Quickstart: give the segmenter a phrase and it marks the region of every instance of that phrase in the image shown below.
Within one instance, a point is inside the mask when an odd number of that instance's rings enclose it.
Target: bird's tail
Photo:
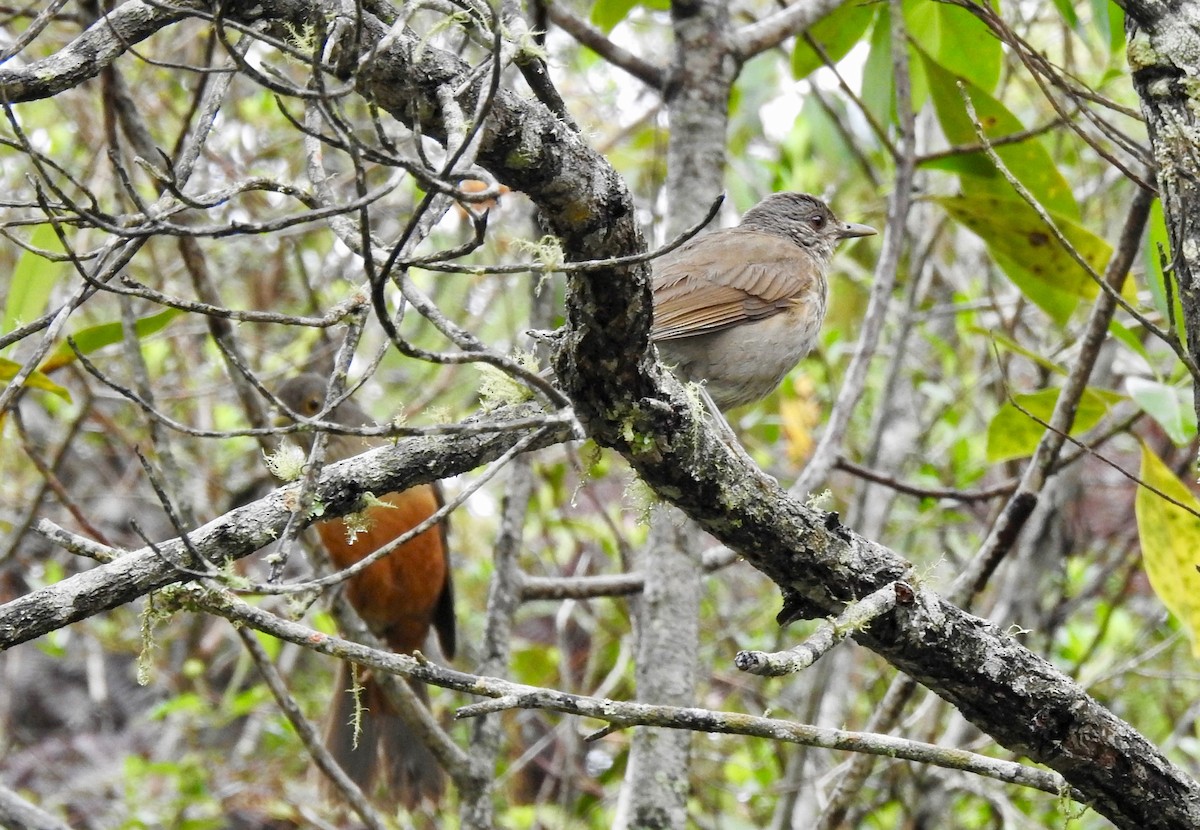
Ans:
[[[441,767],[425,744],[400,717],[379,684],[369,673],[362,679],[360,728],[355,742],[355,701],[350,689],[353,683],[350,665],[343,662],[339,671],[337,693],[325,729],[325,745],[337,762],[368,797],[389,808],[402,806],[411,811],[426,801],[436,806],[444,793],[445,777]],[[327,799],[336,800],[336,789],[328,779],[322,779],[322,791]],[[417,683],[411,686],[423,703],[429,701],[425,685]]]

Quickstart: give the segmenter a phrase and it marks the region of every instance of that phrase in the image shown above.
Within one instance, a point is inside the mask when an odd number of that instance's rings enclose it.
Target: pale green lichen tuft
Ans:
[[[812,510],[827,511],[829,506],[833,503],[833,498],[831,490],[827,489],[815,495],[810,493],[804,505]]]
[[[529,254],[545,272],[553,272],[561,269],[566,257],[557,236],[545,235],[536,241],[518,240],[514,243],[518,250]]]
[[[306,459],[306,453],[298,446],[290,442],[283,442],[275,452],[268,453],[264,451],[263,458],[269,472],[280,481],[289,482],[297,480],[302,474]]]
[[[159,592],[152,592],[149,596],[146,604],[140,615],[140,630],[141,646],[136,661],[136,682],[142,686],[148,686],[152,679],[153,673],[153,654],[155,646],[154,627],[160,621],[168,618],[172,615],[160,607],[157,600]]]
[[[501,406],[518,404],[532,399],[533,394],[529,388],[515,379],[503,369],[488,363],[476,363],[476,367],[481,375],[479,393],[481,405],[485,411],[491,411]],[[532,353],[521,351],[514,356],[519,365],[524,369],[533,372],[537,372],[537,361]]]

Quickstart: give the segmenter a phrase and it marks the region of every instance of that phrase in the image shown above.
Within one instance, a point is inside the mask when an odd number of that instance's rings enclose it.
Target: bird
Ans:
[[[453,588],[446,523],[445,519],[345,581],[345,597],[370,629],[395,652],[409,654],[424,648],[431,628],[436,632],[443,655],[453,660],[456,640]],[[444,773],[427,747],[400,718],[378,681],[367,671],[361,678],[361,733],[354,735],[355,700],[349,692],[353,680],[348,662],[340,664],[337,691],[325,728],[325,744],[335,759],[364,792],[391,806],[401,804],[411,811],[424,802],[437,804],[445,790]],[[444,503],[440,486],[434,483],[387,495],[364,511],[367,529],[352,533],[341,517],[314,523],[321,544],[336,569],[348,568],[433,515]],[[324,407],[327,379],[316,373],[304,373],[289,379],[277,390],[277,397],[294,414],[309,418],[319,415]],[[329,413],[326,419],[352,428],[374,422],[355,402],[346,399]],[[328,461],[343,460],[367,449],[360,437],[331,435],[327,445]],[[426,685],[412,682],[413,691],[427,704]],[[299,438],[311,449],[311,435]]]
[[[699,235],[654,261],[652,278],[653,320],[650,335],[662,362],[684,380],[699,383],[721,412],[758,401],[770,394],[814,345],[829,301],[827,271],[839,241],[876,234],[875,229],[863,224],[841,222],[821,199],[806,193],[783,192],[769,195],[745,213],[738,226]]]

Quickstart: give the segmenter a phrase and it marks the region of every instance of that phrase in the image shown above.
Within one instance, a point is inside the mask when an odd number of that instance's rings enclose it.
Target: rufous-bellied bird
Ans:
[[[444,520],[347,580],[345,597],[371,630],[396,652],[410,654],[424,647],[431,628],[436,631],[443,655],[452,660],[455,650],[455,623],[446,524]],[[402,804],[410,810],[426,800],[437,802],[444,791],[444,773],[423,742],[407,727],[369,670],[361,676],[361,731],[355,746],[354,733],[355,703],[349,691],[353,681],[349,664],[341,664],[335,702],[326,727],[326,745],[339,764],[366,793],[389,805]],[[318,522],[314,526],[335,568],[345,569],[402,535],[435,513],[444,503],[439,485],[431,483],[381,497],[381,503],[364,510],[367,529],[351,533],[341,518]],[[327,379],[307,372],[289,380],[278,390],[278,398],[297,415],[318,416],[324,405]],[[338,461],[367,450],[371,444],[358,437],[330,435],[327,446],[327,461]],[[361,408],[347,399],[330,412],[326,419],[347,426],[361,426],[374,423]],[[412,687],[423,701],[429,701],[425,685],[413,682]],[[301,435],[300,440],[311,445],[312,437]]]

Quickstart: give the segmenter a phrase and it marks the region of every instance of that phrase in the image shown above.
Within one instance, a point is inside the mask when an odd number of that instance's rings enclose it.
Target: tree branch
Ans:
[[[171,539],[155,546],[158,552],[147,548],[124,554],[102,565],[0,605],[0,651],[101,612],[115,608],[173,583],[192,579],[182,568],[200,568],[244,557],[274,542],[288,520],[300,485],[294,483],[213,520],[188,534],[187,541],[203,562],[193,561],[182,538]],[[408,439],[325,467],[315,490],[315,498],[325,505],[324,520],[361,509],[363,494],[396,492],[468,471],[497,458],[523,437],[523,433],[503,431],[505,418],[531,416],[537,409],[529,404],[470,420],[497,422],[498,431],[474,436]],[[531,450],[566,441],[572,435],[569,425],[545,426]],[[38,529],[50,535],[54,527],[43,519]],[[296,517],[305,527],[316,517]]]

